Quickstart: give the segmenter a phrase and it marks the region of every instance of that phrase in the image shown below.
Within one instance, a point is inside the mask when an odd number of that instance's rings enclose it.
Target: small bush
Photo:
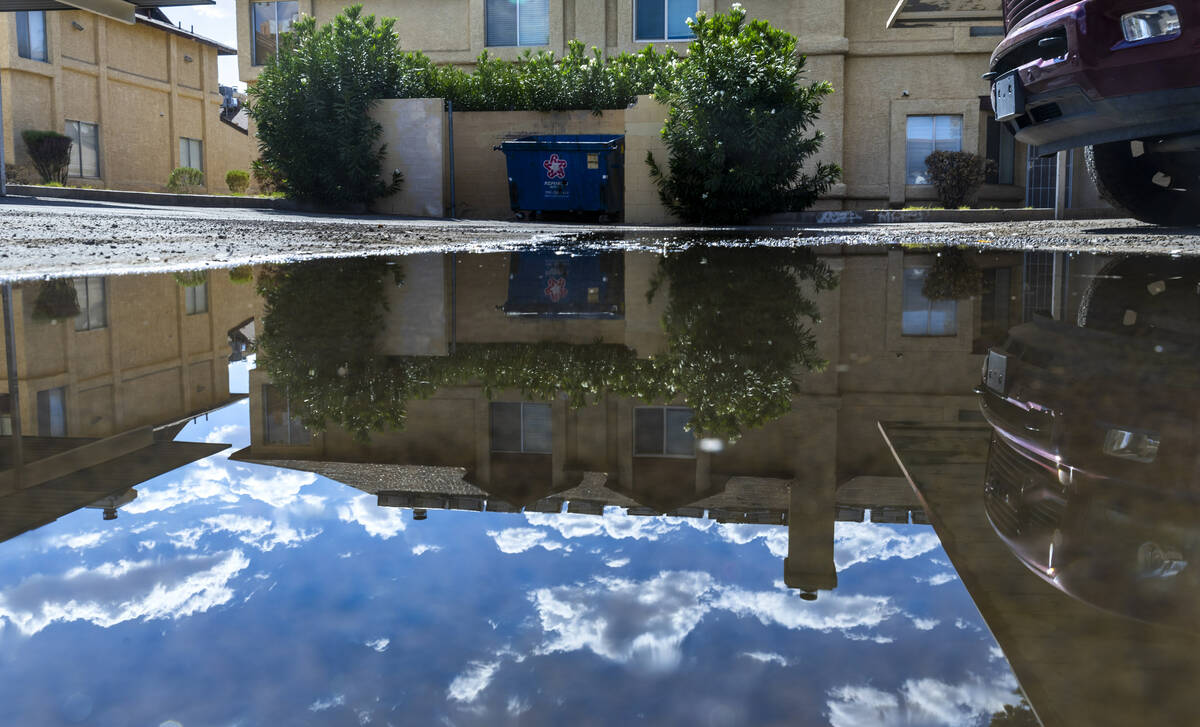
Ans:
[[[72,141],[70,137],[53,131],[25,130],[22,135],[26,148],[43,183],[55,182],[65,185],[67,181]]]
[[[243,170],[234,169],[228,171],[225,177],[225,182],[232,193],[239,195],[245,193],[249,185],[250,177],[249,173]]]
[[[936,151],[926,157],[925,163],[931,182],[942,205],[949,209],[957,209],[971,202],[994,166],[994,162],[969,152],[958,152]]]
[[[200,270],[194,271],[180,271],[173,274],[174,279],[176,280],[177,284],[184,288],[197,287],[207,282],[207,271]]]
[[[930,300],[959,300],[981,295],[983,286],[981,270],[961,247],[947,247],[939,251],[932,267],[926,276],[921,293]]]
[[[204,175],[200,170],[189,167],[181,167],[173,170],[168,178],[167,187],[173,193],[193,194],[202,191],[204,184]]]
[[[248,265],[244,265],[235,267],[229,270],[229,279],[235,284],[246,284],[254,282],[254,274],[252,266]]]
[[[48,322],[72,318],[80,313],[76,289],[71,279],[55,279],[42,282],[34,302],[32,316],[34,321],[43,322]]]
[[[270,194],[278,192],[282,187],[283,180],[281,175],[278,170],[260,159],[252,160],[251,167],[251,173],[255,183],[260,192],[266,194]]]
[[[35,184],[40,181],[40,174],[32,167],[28,165],[11,165],[6,167],[6,181],[10,184],[20,185]]]

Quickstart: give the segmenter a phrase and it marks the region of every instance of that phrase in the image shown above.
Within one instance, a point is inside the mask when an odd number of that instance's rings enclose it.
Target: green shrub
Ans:
[[[282,178],[278,171],[260,159],[256,159],[251,162],[251,173],[255,183],[261,193],[269,194],[278,192],[282,186]]]
[[[175,169],[170,173],[167,184],[168,190],[174,193],[194,194],[203,190],[204,184],[204,175],[200,170],[189,167],[180,167]]]
[[[942,205],[949,209],[957,209],[971,202],[982,185],[995,163],[970,152],[961,152],[935,151],[926,157],[925,163],[929,178]]]
[[[254,272],[252,266],[248,265],[243,265],[229,269],[229,279],[235,284],[246,284],[254,282]]]
[[[925,277],[921,293],[930,300],[952,300],[965,299],[980,295],[983,289],[982,272],[963,248],[947,246],[938,251],[933,265]]]
[[[76,289],[71,279],[55,279],[42,282],[39,286],[38,292],[33,305],[32,316],[34,321],[47,322],[68,319],[77,316],[80,312]]]
[[[729,13],[708,17],[701,12],[689,24],[695,36],[687,55],[678,64],[671,87],[659,89],[656,96],[670,107],[662,134],[669,152],[668,173],[648,153],[647,160],[665,206],[686,221],[704,223],[739,223],[757,215],[807,208],[836,181],[841,171],[836,165],[818,163],[806,175],[802,170],[805,160],[818,151],[823,139],[820,131],[809,132],[819,113],[822,98],[834,90],[827,82],[800,83],[806,58],[796,52],[797,38],[760,20],[746,21],[746,11],[735,4]]]
[[[267,63],[250,89],[250,112],[257,122],[260,155],[264,164],[278,173],[278,189],[290,198],[333,207],[358,206],[399,191],[401,180],[400,172],[382,173],[385,149],[379,142],[383,127],[368,115],[378,99],[393,97],[400,84],[400,58],[393,18],[376,22],[374,15],[363,16],[361,4],[347,8],[330,23],[319,26],[311,16],[303,16],[280,38],[278,51]]]
[[[25,130],[21,136],[42,183],[56,182],[65,185],[68,179],[68,171],[72,141],[70,137],[53,131]]]
[[[243,170],[238,170],[234,169],[227,172],[225,176],[225,182],[232,193],[239,195],[245,193],[249,185],[250,177],[249,173]]]
[[[180,271],[173,274],[173,276],[179,286],[186,288],[193,287],[197,287],[207,282],[208,276],[207,271],[201,270],[193,271]]]

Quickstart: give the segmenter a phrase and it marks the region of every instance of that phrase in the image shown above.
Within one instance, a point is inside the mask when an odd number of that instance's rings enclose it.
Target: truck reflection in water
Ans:
[[[989,349],[978,390],[984,415],[994,431],[988,456],[984,503],[992,527],[1025,565],[1058,589],[1089,604],[1127,617],[1195,630],[1200,599],[1200,492],[1197,488],[1197,402],[1200,398],[1200,373],[1196,368],[1200,346],[1200,276],[1194,261],[1129,259],[1115,261],[1100,271],[1082,299],[1077,320],[1072,324],[1040,318],[1012,329],[1004,346]]]

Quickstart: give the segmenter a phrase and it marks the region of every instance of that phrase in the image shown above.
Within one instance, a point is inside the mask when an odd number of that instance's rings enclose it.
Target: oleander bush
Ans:
[[[204,175],[200,170],[189,167],[180,167],[175,169],[170,173],[167,183],[168,190],[173,193],[193,194],[202,191],[204,187]]]
[[[67,182],[72,142],[70,137],[54,131],[38,130],[26,130],[22,132],[22,137],[32,162],[40,177],[41,183],[57,183],[64,186]]]
[[[805,56],[798,53],[796,37],[761,20],[746,20],[746,11],[735,3],[729,13],[709,16],[699,12],[689,24],[695,36],[686,56],[677,62],[670,83],[659,87],[656,96],[670,107],[662,134],[669,153],[665,169],[651,153],[646,156],[664,206],[687,222],[710,224],[742,223],[757,215],[806,209],[840,177],[840,170],[835,164],[805,164],[821,147],[824,135],[812,128],[818,118],[822,98],[834,91],[828,82],[803,82]]]
[[[925,162],[927,171],[940,203],[947,209],[957,209],[974,201],[976,195],[995,163],[976,154],[968,152],[935,151],[926,157]]]

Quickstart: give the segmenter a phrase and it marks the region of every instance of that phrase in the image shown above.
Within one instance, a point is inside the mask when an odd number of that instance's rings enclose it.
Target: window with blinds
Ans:
[[[204,170],[203,163],[203,146],[201,140],[183,137],[180,137],[180,167],[187,167],[202,171]]]
[[[67,120],[65,134],[73,140],[70,156],[69,174],[76,177],[93,178],[99,177],[98,141],[99,133],[97,124],[79,121]]]
[[[549,0],[486,0],[486,14],[485,25],[487,46],[543,46],[549,44]]]

